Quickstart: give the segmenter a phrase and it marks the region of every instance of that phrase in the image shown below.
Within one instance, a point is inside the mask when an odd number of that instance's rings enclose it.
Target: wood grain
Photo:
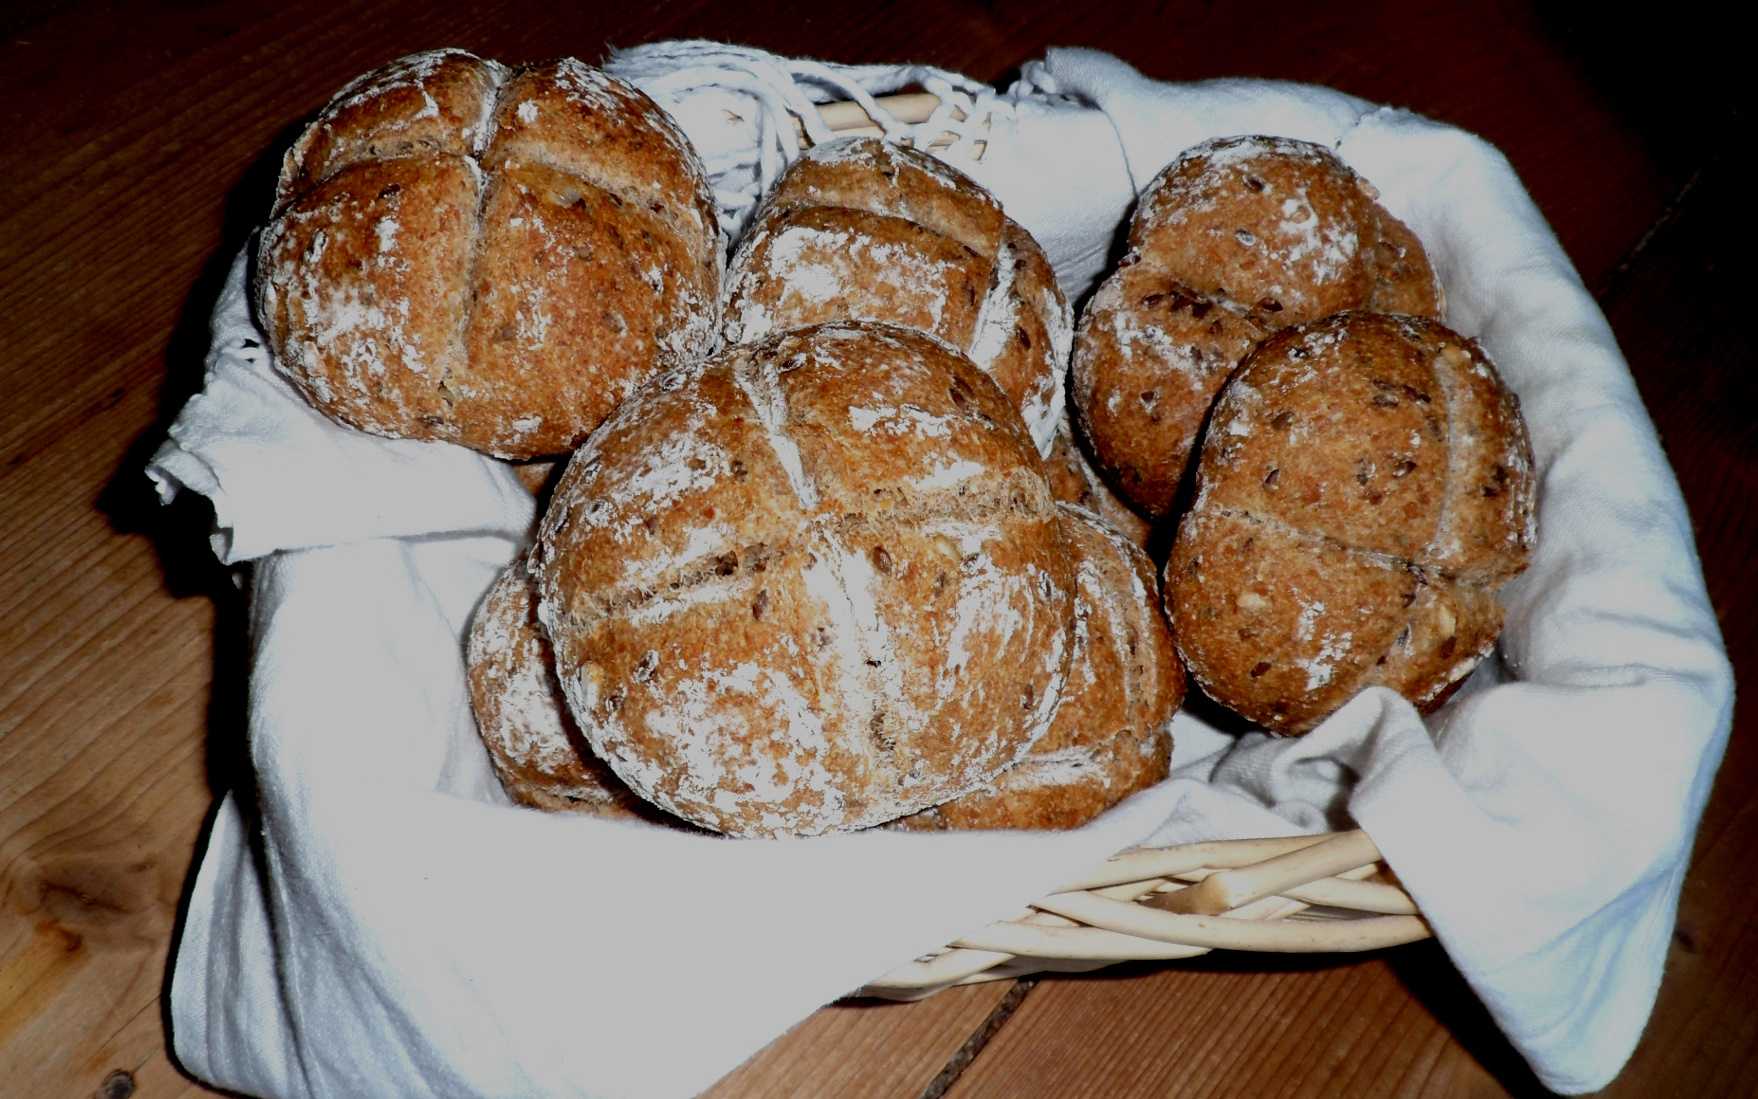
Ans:
[[[1289,1],[1154,6],[915,0],[832,9],[802,0],[760,9],[690,0],[619,9],[489,0],[163,4],[94,0],[22,0],[0,17],[0,433],[0,1096],[90,1095],[123,1070],[141,1095],[205,1094],[166,1058],[160,996],[173,924],[201,822],[215,792],[249,780],[243,758],[244,608],[230,577],[206,552],[207,513],[195,502],[159,510],[138,471],[200,376],[208,313],[227,263],[265,211],[278,153],[331,92],[353,74],[411,50],[450,44],[517,61],[697,35],[847,61],[922,60],[993,81],[1058,42],[1110,49],[1161,80],[1249,74],[1318,82],[1416,109],[1481,133],[1507,151],[1589,283],[1606,298],[1699,522],[1706,570],[1747,687],[1752,677],[1754,486],[1749,358],[1720,325],[1735,314],[1731,184],[1710,172],[1628,270],[1618,263],[1728,134],[1715,110],[1677,108],[1712,89],[1695,66],[1654,67],[1653,42],[1681,40],[1680,20],[1614,34],[1568,7],[1450,3],[1416,9],[1380,0],[1335,10]],[[1358,963],[1259,970],[1237,961],[1040,984],[948,1094],[1051,1093],[1050,1082],[1096,1079],[1118,1089],[1225,1088],[1221,1068],[1271,1094],[1497,1094],[1531,1085],[1436,950],[1416,948]],[[1753,1091],[1758,952],[1739,841],[1755,825],[1758,753],[1737,730],[1686,891],[1678,942],[1649,1039],[1612,1093]],[[918,1095],[1002,993],[999,985],[913,1005],[826,1008],[724,1080],[716,1094]]]
[[[894,1096],[918,1097],[1008,993],[1013,983],[1002,981],[954,989],[917,1004],[838,1004],[820,1010],[766,1047],[703,1094],[702,1099],[812,1099],[819,1096],[837,1096],[843,1099],[887,1099]]]
[[[1231,957],[1124,975],[1043,981],[985,1052],[947,1094],[947,1099],[973,1099],[1030,1094],[1086,1099],[1110,1096],[1175,1094],[1192,1099],[1255,1096],[1469,1096],[1505,1094],[1497,1080],[1460,1040],[1481,1037],[1488,1018],[1455,1017],[1451,1031],[1400,981],[1400,970],[1425,972],[1446,964],[1437,947],[1398,950],[1396,965],[1389,957],[1340,965],[1313,958],[1264,968],[1257,959]],[[1524,1067],[1516,1057],[1499,1066],[1516,1078]]]

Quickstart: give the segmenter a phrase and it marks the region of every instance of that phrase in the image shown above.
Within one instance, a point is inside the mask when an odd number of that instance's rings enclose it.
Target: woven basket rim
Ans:
[[[1389,875],[1380,851],[1364,830],[1314,835],[1201,842],[1161,848],[1145,847],[1124,851],[1035,902],[1027,912],[968,934],[937,953],[916,959],[867,984],[855,995],[894,1000],[919,1000],[956,985],[1011,978],[1044,971],[1081,972],[1120,962],[1192,958],[1219,949],[1288,953],[1360,952],[1431,938],[1432,932],[1405,889],[1391,880],[1366,880]]]

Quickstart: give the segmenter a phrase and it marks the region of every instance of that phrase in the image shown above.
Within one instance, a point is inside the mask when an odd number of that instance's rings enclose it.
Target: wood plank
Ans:
[[[1360,961],[1316,957],[1284,959],[1229,955],[1173,967],[1128,966],[1105,976],[1044,979],[1009,1024],[947,1094],[947,1099],[970,1099],[1027,1094],[1085,1097],[1171,1094],[1206,1099],[1251,1096],[1503,1095],[1503,1090],[1466,1045],[1501,1041],[1489,1019],[1469,996],[1450,986],[1446,1021],[1410,991],[1406,981],[1426,982],[1450,969],[1438,948],[1428,943]],[[1517,1075],[1525,1067],[1516,1057],[1504,1067]]]
[[[703,1094],[701,1099],[809,1099],[833,1095],[845,1099],[916,1099],[1007,996],[1014,982],[999,981],[952,989],[918,1003],[858,1003],[827,1006],[791,1029]]]

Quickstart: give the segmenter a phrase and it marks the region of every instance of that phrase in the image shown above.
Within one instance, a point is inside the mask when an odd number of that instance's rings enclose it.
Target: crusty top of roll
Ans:
[[[997,200],[978,184],[927,153],[864,137],[829,141],[806,152],[777,182],[732,259],[727,282],[726,335],[729,343],[749,342],[786,329],[842,320],[865,320],[908,326],[932,334],[964,352],[996,380],[1021,411],[1042,456],[1048,454],[1061,410],[1072,331],[1072,314],[1043,252],[1024,228],[1005,217]]]
[[[1263,135],[1214,138],[1188,149],[1153,181],[1145,192],[1130,225],[1128,244],[1179,282],[1204,295],[1258,313],[1275,326],[1301,323],[1352,308],[1442,317],[1441,289],[1414,235],[1377,203],[1378,192],[1327,148],[1303,141]]]
[[[1042,457],[1050,457],[1058,427],[1065,422],[1067,372],[1074,336],[1072,311],[1048,261],[1035,239],[1019,223],[1007,220],[990,290],[983,301],[969,353],[973,361],[996,381],[1020,410]]]
[[[668,361],[695,360],[711,351],[718,328],[720,241],[707,177],[682,131],[640,91],[572,58],[516,71],[455,49],[406,57],[355,81],[335,97],[285,157],[274,219],[264,235],[259,256],[258,305],[278,366],[317,408],[350,426],[394,437],[449,440],[513,459],[570,450],[621,399]]]
[[[686,819],[733,834],[812,833],[871,825],[955,796],[1000,772],[1044,733],[1065,679],[1073,587],[1063,535],[1032,442],[1006,396],[966,358],[920,332],[885,325],[841,324],[802,329],[724,353],[701,368],[672,372],[625,405],[576,453],[543,521],[534,561],[560,676],[582,730],[607,762],[637,791]]]
[[[903,219],[952,240],[992,263],[1000,247],[1005,217],[997,200],[972,180],[930,155],[873,138],[854,138],[827,142],[809,149],[783,176],[767,198],[758,219],[779,219],[803,207],[839,208]]]
[[[981,187],[928,155],[865,137],[825,143],[808,151],[779,180],[741,242],[728,278],[727,337],[730,343],[749,342],[781,330],[846,319],[879,320],[927,331],[961,349],[969,349],[1002,243],[1005,219],[997,202]]]

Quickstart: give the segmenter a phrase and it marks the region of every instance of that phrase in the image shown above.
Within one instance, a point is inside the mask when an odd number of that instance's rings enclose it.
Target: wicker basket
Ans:
[[[897,1000],[918,1000],[954,985],[1011,978],[1040,971],[1082,972],[1125,961],[1183,959],[1222,949],[1293,953],[1365,951],[1416,941],[1432,935],[1409,895],[1393,883],[1366,880],[1382,870],[1379,851],[1364,831],[1325,835],[1207,842],[1168,848],[1142,848],[1123,852],[1034,904],[1023,914],[968,935],[944,950],[904,965],[861,989],[860,995]]]

